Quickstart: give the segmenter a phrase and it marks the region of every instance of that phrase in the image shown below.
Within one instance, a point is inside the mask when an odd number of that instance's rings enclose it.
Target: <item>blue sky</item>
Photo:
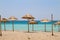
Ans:
[[[14,16],[18,18],[19,20],[23,20],[22,19],[21,17],[26,14],[28,13],[32,15],[37,19],[35,20],[40,20],[44,18],[51,19],[50,16],[52,13],[54,16],[54,20],[60,20],[60,0],[0,0],[0,15],[2,15],[2,17],[9,18],[10,16]]]

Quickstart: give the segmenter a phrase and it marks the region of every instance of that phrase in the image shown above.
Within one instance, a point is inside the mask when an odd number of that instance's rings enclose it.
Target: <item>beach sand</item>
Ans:
[[[27,39],[34,40],[60,40],[60,32],[54,32],[54,36],[51,35],[51,32],[38,32],[30,33],[18,31],[13,31],[15,32],[11,31],[2,31],[2,36],[0,36],[0,40],[29,40]]]

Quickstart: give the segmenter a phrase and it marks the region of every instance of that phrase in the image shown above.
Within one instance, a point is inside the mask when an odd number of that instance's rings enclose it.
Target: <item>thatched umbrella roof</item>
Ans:
[[[13,16],[12,16],[8,19],[13,20],[17,20],[17,18]]]
[[[37,22],[33,20],[34,21],[30,21],[29,24],[37,24]]]
[[[47,19],[42,19],[41,22],[49,22],[49,20]]]
[[[0,21],[4,22],[9,21],[5,18],[1,18],[3,19]]]
[[[59,25],[60,25],[60,21],[59,21],[54,24]]]
[[[25,15],[21,18],[26,19],[34,19],[34,17],[32,15],[28,14]]]

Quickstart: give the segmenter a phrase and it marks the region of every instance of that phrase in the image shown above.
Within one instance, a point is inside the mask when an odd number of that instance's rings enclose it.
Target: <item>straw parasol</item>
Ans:
[[[12,20],[12,29],[14,33],[14,21],[18,19],[17,18],[13,16],[12,16],[8,19]]]
[[[54,24],[57,25],[58,25],[58,30],[60,33],[60,21],[59,21]]]
[[[2,18],[2,22],[4,22],[4,31],[6,31],[6,27],[5,24],[7,20],[6,18]]]
[[[45,23],[45,33],[46,31],[46,23],[50,21],[47,19],[43,19],[40,21]]]
[[[1,14],[0,17],[0,36],[2,36],[1,25]]]
[[[29,33],[29,19],[34,19],[34,17],[32,15],[28,14],[25,15],[21,18],[26,19],[28,20],[28,31]]]
[[[34,31],[34,24],[37,24],[37,22],[32,19],[29,23],[30,24],[32,24],[32,31]]]
[[[34,19],[34,17],[32,15],[28,14],[27,14],[21,18],[26,19],[30,20],[28,19]]]

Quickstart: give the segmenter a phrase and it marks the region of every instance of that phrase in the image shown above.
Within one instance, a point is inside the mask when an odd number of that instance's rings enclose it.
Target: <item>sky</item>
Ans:
[[[9,18],[10,16],[14,16],[18,18],[18,20],[25,20],[20,17],[24,16],[26,14],[30,14],[36,18],[36,20],[40,20],[45,18],[50,20],[51,18],[51,14],[55,15],[54,16],[54,20],[60,20],[60,0],[0,0],[0,14],[2,17],[3,18]]]

